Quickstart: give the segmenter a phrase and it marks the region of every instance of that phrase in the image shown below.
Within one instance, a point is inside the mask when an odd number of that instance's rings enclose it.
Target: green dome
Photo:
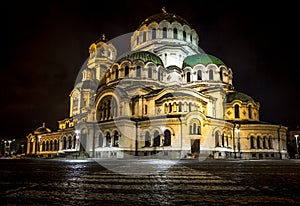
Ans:
[[[116,62],[120,64],[123,61],[127,60],[132,62],[135,61],[140,60],[144,62],[145,63],[152,62],[157,65],[162,65],[163,67],[163,63],[161,59],[155,54],[148,51],[140,51],[132,53],[126,55],[122,57]]]
[[[227,98],[226,102],[229,103],[235,100],[239,100],[243,102],[254,101],[253,98],[248,95],[244,93],[235,91],[236,92],[231,92],[227,94]]]
[[[202,53],[204,54],[197,54],[189,56],[186,57],[183,62],[183,68],[188,67],[193,67],[198,64],[201,64],[207,66],[209,64],[214,64],[218,66],[224,65],[225,66],[226,66],[220,59],[212,55],[206,54]]]
[[[182,25],[189,25],[187,26],[191,27],[189,23],[183,18],[179,16],[172,13],[165,12],[161,13],[155,14],[151,16],[141,23],[139,27],[140,28],[144,25],[148,26],[149,24],[153,22],[157,22],[158,24],[162,21],[165,20],[171,23],[176,21]]]

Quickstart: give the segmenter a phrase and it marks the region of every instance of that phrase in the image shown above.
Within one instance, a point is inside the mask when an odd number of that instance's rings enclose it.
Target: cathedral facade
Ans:
[[[218,159],[232,158],[251,159],[285,159],[287,154],[286,145],[286,127],[261,121],[259,117],[260,103],[245,93],[236,90],[233,84],[233,70],[220,59],[212,54],[206,54],[198,48],[199,38],[197,33],[185,19],[172,13],[164,11],[151,16],[141,23],[137,29],[130,36],[130,51],[119,55],[117,45],[108,41],[104,37],[92,44],[89,49],[90,56],[82,70],[70,95],[70,116],[58,122],[59,128],[56,132],[51,131],[43,125],[27,136],[27,154],[45,157],[63,156],[103,158],[126,158],[132,156],[155,157],[175,159],[188,158],[201,158],[206,157]]]

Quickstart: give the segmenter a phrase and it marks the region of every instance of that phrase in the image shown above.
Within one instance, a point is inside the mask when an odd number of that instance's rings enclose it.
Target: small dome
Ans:
[[[138,52],[131,53],[126,55],[118,59],[117,62],[118,63],[120,64],[123,61],[127,60],[132,62],[135,61],[140,60],[144,62],[145,64],[149,62],[153,62],[154,64],[163,66],[163,63],[161,59],[155,54],[148,51],[136,51]]]
[[[179,16],[172,13],[165,12],[164,8],[162,13],[158,13],[151,16],[142,22],[139,27],[140,28],[144,25],[148,26],[150,23],[155,22],[159,24],[161,21],[165,20],[171,23],[176,21],[182,25],[189,25],[187,26],[191,27],[189,23],[183,18]]]
[[[43,123],[43,126],[37,128],[34,132],[34,134],[38,135],[41,134],[50,133],[51,131],[49,128],[45,127],[45,123]]]
[[[225,102],[229,103],[235,100],[239,100],[243,102],[254,101],[253,98],[246,94],[241,92],[233,91],[235,92],[231,92],[227,94],[227,101]]]
[[[218,66],[224,65],[225,66],[226,66],[220,59],[212,55],[207,54],[203,53],[201,54],[197,54],[189,56],[186,57],[183,62],[183,68],[188,67],[193,67],[198,64],[201,64],[207,66],[209,64],[214,64]]]

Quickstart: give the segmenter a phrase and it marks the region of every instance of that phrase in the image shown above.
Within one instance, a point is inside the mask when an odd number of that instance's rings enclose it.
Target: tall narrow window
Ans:
[[[263,140],[263,148],[267,148],[266,143],[266,137],[264,136],[262,140]]]
[[[169,103],[169,113],[173,112],[172,111],[172,105],[173,104]]]
[[[151,66],[150,68],[149,66],[148,71],[148,78],[152,78],[152,71],[153,71]]]
[[[144,113],[147,114],[148,112],[148,107],[149,106],[145,105],[145,109]]]
[[[129,67],[127,65],[125,68],[125,77],[128,76],[129,76]]]
[[[179,112],[182,112],[182,102],[179,102]]]
[[[165,26],[163,29],[163,38],[167,38],[167,28]]]
[[[138,46],[139,42],[139,36],[136,37],[136,42],[138,43],[136,43]]]
[[[197,127],[196,123],[193,123],[193,134],[196,134],[197,128]]]
[[[156,29],[154,27],[152,30],[152,39],[156,39]]]
[[[151,144],[151,140],[150,133],[147,131],[145,135],[145,147],[149,147]]]
[[[225,137],[223,132],[222,137],[222,144],[221,142],[222,146],[223,148],[225,144]]]
[[[220,81],[223,81],[223,70],[221,68],[220,73]]]
[[[249,119],[252,119],[252,106],[250,104],[248,107],[248,113]]]
[[[158,79],[158,81],[161,81],[161,73],[159,68],[157,73]]]
[[[257,139],[257,148],[261,148],[260,140],[260,136],[258,136]]]
[[[217,130],[215,133],[215,146],[218,147],[219,145],[219,133]]]
[[[155,131],[154,134],[154,138],[153,145],[154,147],[159,146],[160,146],[160,135],[158,131]]]
[[[136,68],[136,77],[141,77],[141,68],[142,67],[138,66]]]
[[[191,80],[191,73],[189,72],[187,72],[186,76],[187,74],[187,82],[190,82]]]
[[[213,80],[214,79],[213,74],[213,70],[211,70],[213,69],[209,70],[209,80]]]
[[[197,128],[197,134],[200,135],[201,133],[201,129],[200,124]]]
[[[115,131],[114,134],[114,139],[113,146],[115,147],[119,147],[119,135],[117,131]]]
[[[255,141],[254,136],[251,136],[250,139],[250,148],[253,149],[255,148],[254,143],[255,145]]]
[[[268,144],[270,149],[272,149],[273,148],[271,136],[270,138],[269,136],[268,140]]]
[[[193,104],[189,103],[189,112],[193,111],[192,110],[192,105]]]
[[[176,39],[178,38],[178,32],[177,28],[174,28],[173,31],[173,38]]]
[[[143,31],[143,42],[147,41],[146,40],[146,31]]]
[[[190,42],[192,43],[193,42],[192,39],[192,34],[190,34]]]
[[[197,80],[202,80],[202,74],[201,70],[198,70],[197,73]]]
[[[183,40],[186,41],[186,33],[187,32],[183,31]]]
[[[117,80],[119,76],[119,71],[117,67],[115,70],[115,79]]]
[[[110,134],[111,133],[107,132],[106,137],[106,147],[110,147],[111,143],[111,139]]]
[[[171,133],[168,129],[164,131],[164,138],[163,145],[166,146],[170,146],[171,144]]]
[[[190,134],[194,133],[193,132],[193,127],[194,126],[190,125]]]
[[[98,143],[98,147],[103,147],[103,137],[102,133],[99,134]]]
[[[235,119],[236,118],[240,118],[239,107],[239,105],[235,105],[234,108]]]

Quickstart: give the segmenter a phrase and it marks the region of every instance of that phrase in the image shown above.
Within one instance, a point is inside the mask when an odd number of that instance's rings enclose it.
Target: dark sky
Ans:
[[[170,0],[166,1],[151,0],[147,1],[100,1],[56,0],[28,1],[9,1],[1,6],[1,68],[0,138],[23,138],[45,122],[48,127],[53,130],[57,130],[57,121],[63,119],[69,115],[69,93],[73,88],[78,72],[88,56],[88,49],[91,44],[101,37],[103,32],[111,39],[129,32],[133,32],[146,18],[161,11],[162,6],[166,6],[167,11],[178,15],[186,19],[197,32],[200,38],[199,47],[207,53],[215,55],[225,62],[234,72],[234,83],[235,89],[244,92],[252,97],[261,104],[260,116],[262,121],[289,126],[295,126],[299,121],[300,110],[299,103],[300,98],[299,87],[300,82],[296,72],[299,66],[298,59],[299,52],[296,47],[299,38],[298,25],[298,13],[295,1],[287,1],[267,3],[262,4],[263,1],[193,1],[189,0],[181,1]]]

